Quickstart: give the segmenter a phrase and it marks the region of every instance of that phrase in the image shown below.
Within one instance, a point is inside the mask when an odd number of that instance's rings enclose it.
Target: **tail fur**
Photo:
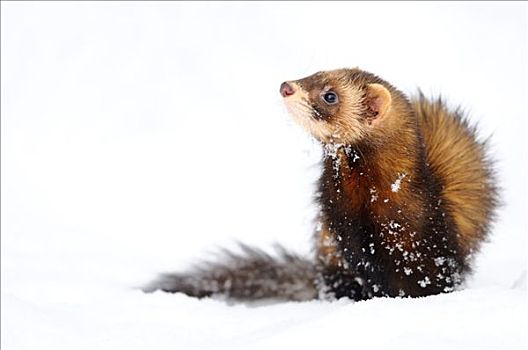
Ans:
[[[155,280],[142,289],[146,292],[152,292],[158,290],[175,293],[180,292],[195,297],[222,296],[228,299],[245,300],[272,299],[302,301],[315,299],[319,296],[316,284],[317,276],[315,266],[313,262],[290,252],[278,245],[274,246],[277,252],[275,257],[259,249],[254,248],[239,243],[241,254],[226,250],[222,252],[223,258],[218,262],[206,262],[187,272],[181,273],[162,274]]]
[[[478,249],[481,242],[487,237],[498,202],[498,190],[492,162],[487,153],[487,142],[478,140],[476,126],[469,123],[460,108],[453,111],[449,109],[441,98],[434,100],[429,100],[420,92],[418,97],[412,101],[421,129],[426,147],[427,161],[433,171],[442,181],[442,196],[450,210],[459,232],[458,239],[465,254],[469,255]]]

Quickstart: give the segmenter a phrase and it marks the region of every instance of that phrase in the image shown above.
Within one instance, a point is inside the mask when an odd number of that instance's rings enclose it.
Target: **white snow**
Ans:
[[[375,202],[378,198],[378,196],[377,192],[375,188],[370,188],[369,191],[371,195],[371,199],[370,200],[371,202]]]
[[[431,282],[430,280],[426,275],[423,280],[419,280],[418,283],[422,288],[424,288],[428,285],[432,283]]]
[[[1,2],[1,215],[1,348],[272,348],[437,348],[526,347],[526,146],[527,44],[525,3],[300,3],[52,2]],[[461,104],[479,124],[483,137],[492,134],[493,156],[500,160],[499,174],[504,203],[489,241],[477,256],[475,273],[462,291],[419,299],[377,299],[355,303],[349,301],[232,305],[219,300],[197,300],[183,295],[145,294],[136,289],[160,272],[183,270],[198,259],[212,257],[217,246],[233,247],[236,240],[266,248],[274,241],[308,255],[316,210],[311,203],[321,151],[288,116],[278,91],[281,81],[300,78],[319,70],[358,66],[378,74],[408,94],[420,87],[426,94],[440,94],[453,105]]]
[[[397,179],[396,179],[394,183],[391,184],[391,191],[394,192],[398,192],[400,188],[401,184],[401,180],[402,182],[403,178],[405,178],[407,174],[406,173],[403,173],[399,174]]]

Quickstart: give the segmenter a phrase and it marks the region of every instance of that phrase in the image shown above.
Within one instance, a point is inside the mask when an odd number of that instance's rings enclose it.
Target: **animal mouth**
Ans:
[[[295,82],[286,82],[281,85],[280,91],[287,109],[293,120],[315,138],[320,141],[325,142],[331,138],[331,129],[319,111],[311,103],[308,93],[304,90]]]
[[[285,103],[289,113],[295,118],[299,119],[314,118],[318,114],[315,109],[312,108],[308,102],[303,99],[297,100],[287,100],[286,98]]]
[[[323,142],[327,142],[330,138],[328,125],[320,118],[317,117],[321,115],[303,98],[292,99],[290,96],[285,99],[285,104],[290,115],[292,116],[293,120],[316,139]]]

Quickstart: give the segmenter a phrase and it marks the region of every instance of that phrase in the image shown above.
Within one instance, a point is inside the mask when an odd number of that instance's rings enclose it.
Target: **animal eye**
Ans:
[[[331,91],[327,91],[323,96],[324,101],[328,104],[331,105],[333,105],[337,103],[338,102],[338,98],[337,94]]]

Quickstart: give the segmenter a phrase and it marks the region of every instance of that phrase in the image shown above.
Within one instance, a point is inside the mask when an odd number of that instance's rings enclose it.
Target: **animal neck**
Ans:
[[[350,216],[366,209],[370,212],[384,216],[398,207],[410,196],[417,183],[421,183],[423,175],[420,161],[424,159],[424,151],[418,132],[405,132],[387,138],[383,143],[373,144],[340,144],[324,145],[324,169],[321,184],[323,206],[336,208],[338,212]]]

